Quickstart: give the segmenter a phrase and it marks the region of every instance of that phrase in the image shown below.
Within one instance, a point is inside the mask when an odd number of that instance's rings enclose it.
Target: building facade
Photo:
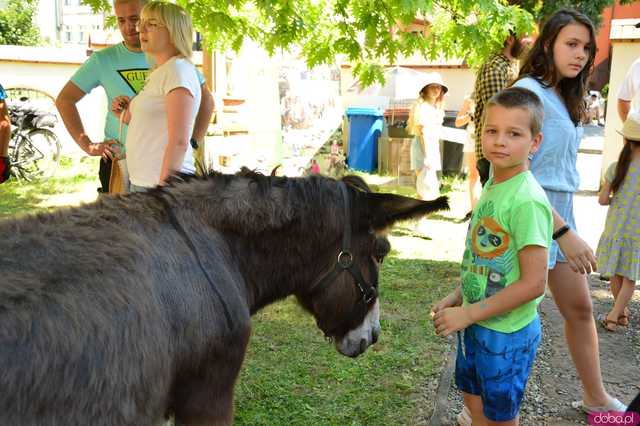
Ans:
[[[105,14],[95,14],[92,10],[90,6],[82,5],[80,0],[41,0],[38,5],[37,24],[40,30],[41,36],[46,43],[53,45],[70,46],[87,45],[91,34],[101,34],[105,29]]]
[[[594,63],[594,70],[591,79],[591,88],[595,90],[601,90],[609,81],[611,69],[612,45],[610,37],[612,30],[612,21],[624,19],[636,19],[640,17],[640,2],[633,2],[624,5],[620,5],[620,1],[616,0],[613,5],[604,9],[602,15],[602,23],[598,31],[596,38],[597,51]]]

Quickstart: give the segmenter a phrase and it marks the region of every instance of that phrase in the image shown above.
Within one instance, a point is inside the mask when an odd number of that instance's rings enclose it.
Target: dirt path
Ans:
[[[521,412],[521,425],[526,426],[554,426],[587,425],[586,416],[569,406],[572,401],[580,399],[580,385],[566,347],[562,326],[562,318],[552,299],[548,295],[541,304],[540,313],[543,325],[543,339],[527,388]],[[631,306],[632,316],[630,325],[613,333],[598,327],[602,371],[607,390],[627,405],[640,390],[640,288],[635,293]],[[451,386],[441,386],[436,399],[436,406],[430,425],[455,425],[455,416],[463,406],[460,396],[450,378],[453,374],[452,367],[453,363],[448,362],[443,370],[441,384],[450,382]],[[612,305],[612,299],[607,283],[601,281],[593,274],[590,278],[591,291],[595,314],[606,313]],[[455,356],[453,344],[450,356]]]

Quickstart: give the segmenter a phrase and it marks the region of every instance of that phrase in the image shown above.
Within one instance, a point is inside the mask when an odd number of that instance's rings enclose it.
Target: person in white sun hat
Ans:
[[[436,173],[441,169],[441,161],[439,144],[444,116],[443,99],[448,90],[438,72],[428,73],[419,92],[419,96],[411,109],[407,125],[408,132],[414,137],[411,148],[411,169],[415,171],[417,178],[416,186],[419,197],[424,200],[437,198],[439,194],[439,181]]]

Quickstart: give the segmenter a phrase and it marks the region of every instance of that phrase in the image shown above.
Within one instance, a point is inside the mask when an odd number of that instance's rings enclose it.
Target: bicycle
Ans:
[[[50,113],[39,110],[35,108],[21,105],[9,105],[9,114],[12,126],[12,133],[9,145],[9,157],[11,164],[11,173],[19,180],[33,181],[39,179],[48,179],[55,173],[60,159],[61,144],[56,134],[50,130],[57,122],[57,117]]]

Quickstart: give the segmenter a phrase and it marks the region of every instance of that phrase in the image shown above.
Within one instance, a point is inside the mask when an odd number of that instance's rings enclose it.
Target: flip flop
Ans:
[[[579,410],[587,414],[594,414],[613,411],[618,412],[623,412],[623,413],[627,411],[627,406],[615,398],[609,397],[609,400],[607,404],[603,406],[589,406],[585,404],[582,400],[578,401],[573,401],[570,405],[575,409]]]
[[[607,319],[606,315],[600,315],[598,318],[598,322],[600,326],[604,329],[609,332],[615,332],[617,328],[618,324],[618,321]]]
[[[457,421],[458,426],[472,426],[472,422],[471,415],[467,407],[465,406],[464,405],[462,411],[458,414],[456,419]]]

